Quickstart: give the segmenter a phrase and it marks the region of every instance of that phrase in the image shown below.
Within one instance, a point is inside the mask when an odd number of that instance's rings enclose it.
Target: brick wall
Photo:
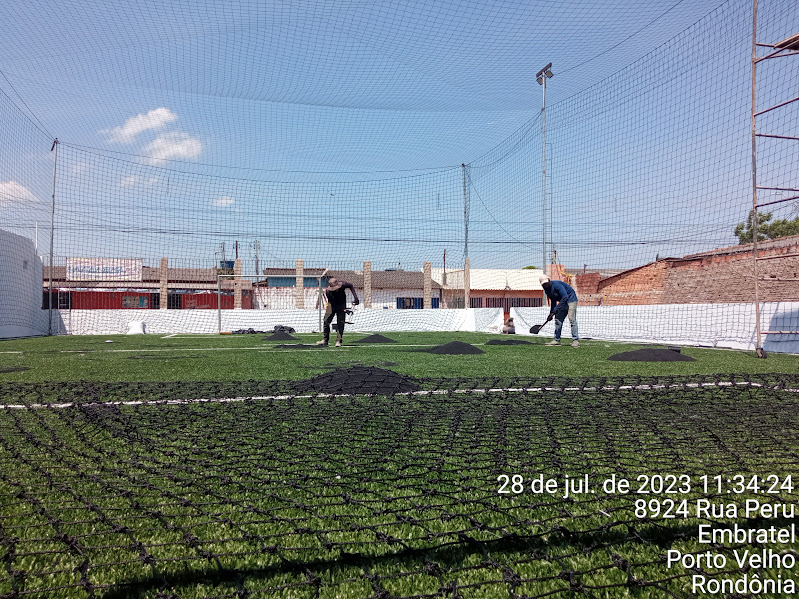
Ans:
[[[673,296],[672,303],[741,302],[754,302],[754,287],[753,260],[751,254],[736,254],[732,255],[708,257],[698,261],[698,265],[689,267],[679,262],[674,262],[667,278],[667,286]],[[799,301],[799,280],[789,280],[799,278],[799,256],[782,256],[789,253],[781,249],[768,249],[759,253],[760,257],[769,258],[758,262],[760,280],[758,296],[760,301]]]
[[[600,273],[588,273],[584,274],[578,274],[574,276],[573,285],[581,305],[599,305],[600,301],[599,288],[601,277]]]
[[[582,293],[578,294],[581,303],[585,305],[632,305],[670,303],[665,299],[666,291],[665,283],[668,266],[665,260],[650,264],[598,281],[596,293]]]
[[[596,288],[591,274],[577,276],[578,294],[582,305],[680,304],[691,303],[733,303],[754,301],[753,259],[750,244],[679,258],[667,258],[596,282]],[[759,266],[759,298],[760,302],[799,301],[799,236],[759,244]]]

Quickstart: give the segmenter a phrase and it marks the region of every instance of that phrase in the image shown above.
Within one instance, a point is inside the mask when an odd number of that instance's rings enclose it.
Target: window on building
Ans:
[[[486,302],[486,307],[493,308],[503,308],[504,311],[508,312],[511,307],[538,307],[542,306],[542,298],[514,297],[510,298],[504,297],[491,297],[485,298]]]
[[[423,309],[424,305],[424,300],[420,297],[398,297],[396,300],[396,305],[397,309]],[[431,300],[431,307],[435,309],[440,308],[440,299],[434,296]]]
[[[123,295],[122,300],[122,309],[134,309],[143,308],[145,309],[149,307],[149,298],[147,297],[135,295]]]

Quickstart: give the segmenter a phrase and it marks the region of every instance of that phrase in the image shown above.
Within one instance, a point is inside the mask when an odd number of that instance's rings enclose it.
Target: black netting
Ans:
[[[360,370],[352,369],[330,372],[324,392],[306,380],[307,392],[291,392],[297,382],[3,384],[0,418],[0,597],[280,597],[284,596],[421,597],[601,597],[640,593],[652,597],[688,597],[692,570],[664,565],[669,547],[696,555],[707,548],[696,544],[698,520],[636,515],[635,496],[601,489],[603,480],[657,473],[689,475],[695,483],[681,498],[728,502],[729,495],[698,486],[699,477],[733,473],[786,476],[799,464],[797,375],[588,378],[418,379],[417,389],[383,396],[361,386]],[[585,477],[594,493],[500,493],[501,475],[522,475],[526,481]],[[710,576],[737,578],[747,573],[732,560],[732,550],[753,546],[730,543],[713,549],[730,557],[726,568]],[[784,488],[767,499],[796,505],[797,493]],[[764,526],[760,519],[740,517],[739,525]],[[787,526],[791,521],[777,518],[766,523]]]

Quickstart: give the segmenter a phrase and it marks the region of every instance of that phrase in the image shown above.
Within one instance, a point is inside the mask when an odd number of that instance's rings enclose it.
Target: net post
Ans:
[[[217,306],[218,334],[221,334],[222,323],[221,304],[221,281],[222,275],[217,271]]]
[[[322,284],[322,280],[326,275],[329,269],[330,268],[325,268],[324,270],[318,278],[318,293],[317,302],[318,320],[318,324],[319,332],[321,333],[323,329],[323,322],[322,309],[323,299]]]
[[[431,262],[424,262],[423,267],[423,308],[428,309],[432,308],[432,291]]]
[[[295,306],[299,309],[304,309],[304,261],[301,259],[297,259],[295,269],[296,276],[295,281],[296,281],[295,292]]]
[[[159,274],[160,284],[159,309],[163,310],[168,309],[168,257],[162,257],[160,261],[160,269]]]
[[[760,358],[766,358],[766,354],[762,346],[762,339],[760,318],[758,252],[758,211],[757,178],[756,141],[756,79],[757,57],[757,0],[753,0],[752,47],[751,110],[752,196],[752,230],[753,234],[752,247],[752,271],[754,282],[754,295],[756,327],[756,355]]]
[[[363,268],[363,278],[364,308],[372,308],[372,265],[371,261],[364,261]]]
[[[464,308],[467,309],[470,307],[470,267],[469,258],[467,256],[464,263]]]
[[[55,151],[53,171],[53,180],[51,202],[50,242],[49,253],[49,266],[48,270],[49,274],[48,295],[48,336],[52,335],[52,295],[54,246],[54,221],[55,207],[56,181],[58,161],[58,150],[59,140],[55,138],[51,147],[51,152]]]
[[[234,309],[241,309],[242,305],[242,293],[241,270],[241,259],[237,258],[234,263]]]

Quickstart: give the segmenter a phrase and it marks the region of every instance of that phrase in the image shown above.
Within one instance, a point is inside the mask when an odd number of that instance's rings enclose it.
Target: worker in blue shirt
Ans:
[[[550,301],[551,309],[547,322],[555,317],[555,324],[554,339],[545,345],[554,346],[560,345],[561,333],[564,320],[568,316],[571,328],[572,340],[571,347],[579,347],[578,328],[576,318],[576,312],[578,300],[575,290],[567,284],[559,280],[552,281],[546,276],[542,276],[538,279]]]

